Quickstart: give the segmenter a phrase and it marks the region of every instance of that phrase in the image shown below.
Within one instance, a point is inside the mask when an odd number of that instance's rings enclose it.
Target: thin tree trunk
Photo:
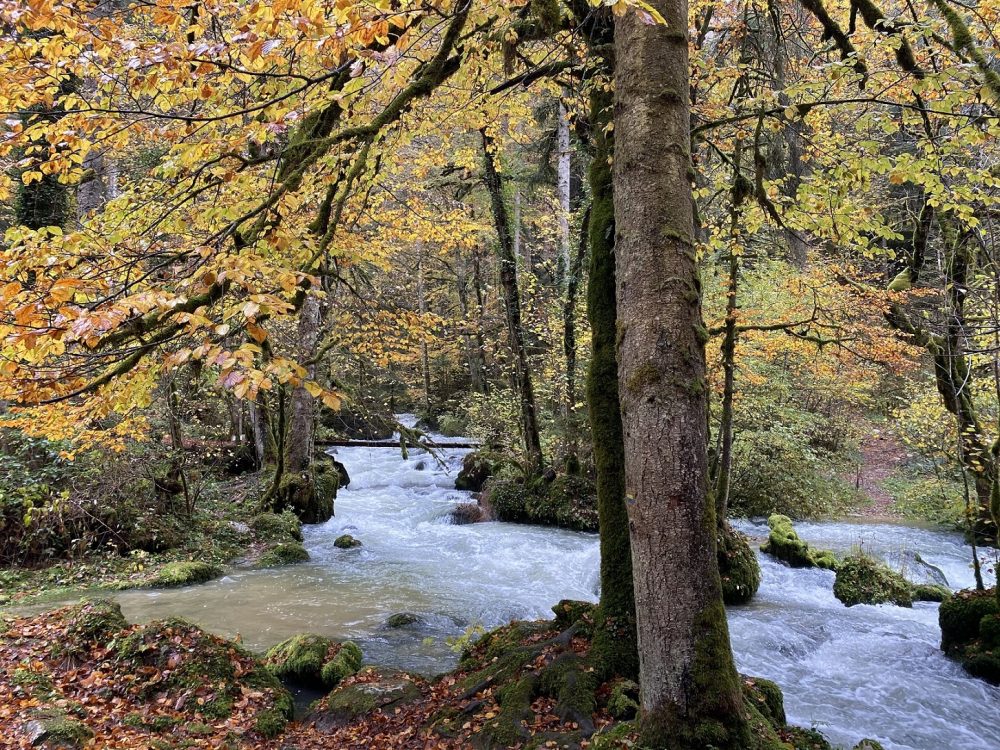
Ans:
[[[559,205],[558,225],[559,229],[560,275],[568,282],[570,259],[570,196],[571,162],[570,137],[568,115],[564,103],[560,100],[558,107],[557,140],[558,153],[557,186]]]
[[[428,345],[425,336],[421,337],[421,368],[423,387],[423,401],[424,417],[429,418],[430,412],[431,382]],[[427,312],[427,305],[424,274],[424,253],[422,245],[419,249],[420,255],[417,266],[417,286],[419,311],[423,317]]]
[[[590,251],[587,298],[587,311],[592,334],[592,351],[586,378],[586,392],[595,466],[601,557],[600,567],[601,597],[594,646],[600,670],[606,675],[620,675],[634,679],[638,677],[638,659],[632,562],[625,497],[625,464],[621,414],[618,391],[618,370],[615,351],[616,323],[614,216],[613,187],[610,163],[613,147],[611,131],[605,128],[612,119],[613,101],[611,93],[596,87],[590,98],[590,132],[593,150],[588,177],[592,198],[588,236]],[[590,41],[599,46],[604,40],[599,37]]]
[[[587,249],[591,208],[587,208],[580,230],[578,249],[570,264],[567,275],[566,293],[563,309],[563,338],[566,375],[563,414],[567,459],[567,469],[574,473],[578,470],[577,426],[574,419],[575,407],[577,397],[576,378],[577,356],[576,333],[576,305],[581,273]]]
[[[292,388],[289,400],[289,416],[284,448],[284,470],[291,473],[307,474],[311,471],[314,446],[314,399],[303,384]],[[320,299],[312,294],[308,294],[300,309],[297,329],[298,351],[299,362],[307,362],[314,356],[319,340],[322,313]],[[305,365],[307,380],[315,380],[315,364]]]
[[[709,494],[707,463],[707,389],[704,345],[707,337],[700,306],[701,291],[695,252],[691,179],[687,0],[655,0],[649,4],[666,18],[666,26],[645,23],[636,12],[623,14],[616,22],[614,194],[615,198],[619,383],[625,443],[626,494],[631,534],[640,665],[642,741],[647,745],[684,750],[703,750],[708,743],[718,750],[744,750],[752,741],[742,707],[741,685],[733,661],[717,563],[715,506]]]
[[[729,260],[729,272],[726,313],[724,336],[721,348],[724,380],[720,420],[720,448],[715,488],[717,521],[720,528],[726,523],[730,488],[734,438],[733,428],[734,416],[735,372],[735,358],[737,338],[737,294],[739,259],[732,251]]]
[[[521,430],[527,459],[532,469],[538,474],[542,473],[544,465],[537,420],[534,394],[529,371],[522,327],[516,266],[517,262],[500,176],[495,164],[494,145],[491,138],[483,130],[482,135],[484,156],[485,180],[490,197],[494,221],[498,237],[500,280],[503,292],[509,337],[514,357],[514,380],[520,402]]]
[[[466,271],[460,262],[457,266],[457,289],[460,308],[463,320],[465,323],[462,335],[463,347],[468,365],[470,378],[470,386],[474,393],[486,394],[484,368],[482,357],[482,351],[475,337],[468,332],[468,327],[471,322],[471,312],[469,304]]]

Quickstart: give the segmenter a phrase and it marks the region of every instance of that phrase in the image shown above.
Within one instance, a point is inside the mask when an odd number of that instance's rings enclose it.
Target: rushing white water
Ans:
[[[457,657],[444,640],[477,623],[490,627],[515,619],[549,618],[551,606],[562,598],[596,600],[598,579],[598,542],[594,535],[531,526],[491,523],[458,526],[449,524],[449,510],[470,497],[452,488],[464,450],[446,450],[443,466],[422,452],[412,451],[406,461],[392,449],[348,448],[336,454],[351,473],[352,485],[338,494],[335,519],[305,530],[305,544],[312,557],[309,563],[262,571],[238,570],[215,582],[178,590],[125,592],[118,596],[127,617],[138,620],[175,615],[187,617],[208,629],[231,637],[240,632],[249,646],[260,649],[298,632],[310,631],[359,641],[369,661],[430,673],[447,670]],[[863,736],[879,739],[888,750],[989,750],[1000,748],[1000,724],[995,719],[1000,702],[1000,690],[970,677],[940,653],[936,604],[845,608],[832,595],[833,574],[823,570],[792,570],[762,556],[763,584],[753,604],[730,610],[731,635],[740,671],[776,680],[784,690],[789,721],[819,729],[834,742],[850,747]],[[942,570],[954,588],[972,585],[968,550],[958,535],[892,525],[837,523],[798,523],[800,536],[817,546],[843,551],[860,543],[869,551],[891,557],[908,549]],[[424,622],[400,630],[384,628],[385,617],[398,612],[416,613]],[[343,532],[362,540],[361,549],[339,550],[332,543]],[[740,527],[752,535],[764,535],[765,527],[744,522]]]

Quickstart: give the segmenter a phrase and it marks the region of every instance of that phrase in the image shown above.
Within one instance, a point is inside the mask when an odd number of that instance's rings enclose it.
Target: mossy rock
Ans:
[[[264,661],[269,671],[281,680],[315,689],[330,689],[346,677],[358,671],[361,667],[362,655],[356,644],[349,642],[339,643],[317,634],[301,634],[283,641],[267,651]]]
[[[1000,610],[994,588],[982,591],[964,590],[957,592],[939,607],[939,622],[942,634],[941,648],[946,654],[955,655],[980,637],[980,624],[987,615],[996,615]]]
[[[275,567],[307,561],[311,558],[308,552],[300,542],[283,542],[274,545],[263,553],[257,562],[258,567],[264,568]]]
[[[463,491],[478,492],[482,490],[487,481],[493,474],[495,470],[494,463],[487,452],[471,452],[464,457],[461,470],[456,478],[455,489]]]
[[[946,654],[959,660],[968,673],[994,684],[1000,684],[1000,611],[994,589],[983,591],[961,590],[940,605],[939,620],[942,632],[942,648]]]
[[[403,612],[394,614],[387,618],[384,624],[386,628],[394,629],[406,627],[412,625],[422,623],[422,618],[418,615],[407,612]]]
[[[752,703],[763,716],[776,728],[784,727],[786,723],[786,716],[783,701],[783,694],[777,683],[763,678],[743,676],[743,693],[745,701]]]
[[[768,518],[769,534],[768,539],[761,548],[762,552],[769,554],[792,567],[817,567],[832,570],[837,570],[838,562],[832,552],[811,549],[807,543],[799,538],[789,517],[781,514],[773,514]]]
[[[937,602],[943,602],[951,597],[952,591],[947,587],[935,584],[917,584],[912,586],[912,597],[913,601]]]
[[[868,738],[865,738],[859,742],[854,746],[853,750],[885,750],[882,744],[876,740]]]
[[[361,541],[358,540],[349,534],[344,534],[337,537],[334,542],[334,546],[339,549],[351,549],[363,546]]]
[[[303,523],[315,524],[324,522],[333,516],[336,489],[339,484],[339,475],[333,467],[326,462],[317,462],[311,472],[297,473],[286,472],[282,476],[275,493],[275,510],[282,511],[289,510]]]
[[[911,607],[913,600],[913,587],[902,575],[892,570],[885,564],[867,555],[852,555],[843,559],[838,566],[833,591],[834,595],[848,607],[860,604],[893,604],[904,607]]]
[[[728,606],[748,603],[758,591],[761,581],[761,573],[759,561],[746,536],[730,527],[727,522],[718,534],[717,554],[722,584],[723,600]]]
[[[249,524],[252,530],[265,539],[273,540],[290,539],[301,542],[303,540],[300,521],[291,511],[286,511],[279,514],[273,513],[262,513],[253,517]]]
[[[40,746],[54,750],[73,750],[84,747],[95,734],[84,724],[71,718],[63,710],[52,708],[44,708],[31,713],[21,728],[32,746]]]
[[[303,722],[314,725],[320,731],[325,732],[352,722],[360,717],[377,710],[390,711],[397,707],[420,698],[421,690],[415,679],[405,673],[388,670],[377,670],[370,668],[359,673],[347,684],[342,684],[336,688],[325,698],[317,702]]]
[[[165,564],[150,580],[148,585],[152,587],[174,587],[190,585],[206,582],[220,575],[223,571],[219,566],[199,561],[176,561]]]
[[[115,635],[127,628],[128,624],[118,603],[107,599],[94,599],[84,601],[69,608],[64,616],[65,624],[65,636],[53,644],[53,648],[57,653],[80,655],[88,652],[94,645],[111,641]]]
[[[498,520],[517,523],[528,523],[554,526],[583,531],[596,531],[598,527],[596,503],[596,490],[592,482],[584,477],[568,475],[561,475],[549,482],[537,480],[528,486],[516,480],[492,479],[485,487],[486,505],[491,509]]]

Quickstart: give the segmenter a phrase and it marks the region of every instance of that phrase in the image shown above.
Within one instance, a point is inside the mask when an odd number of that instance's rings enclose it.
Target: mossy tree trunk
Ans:
[[[513,355],[515,389],[519,399],[522,438],[527,459],[531,470],[540,475],[544,469],[544,460],[540,440],[535,399],[528,364],[521,318],[519,291],[517,277],[517,256],[500,175],[496,165],[495,143],[484,130],[482,134],[484,158],[484,179],[490,197],[492,213],[497,234],[500,275],[508,332]]]
[[[599,669],[607,675],[617,674],[634,679],[638,676],[638,656],[628,519],[625,504],[625,465],[621,415],[618,393],[618,370],[615,351],[616,321],[614,234],[614,198],[610,160],[613,150],[612,133],[605,129],[613,117],[613,96],[597,86],[590,95],[590,139],[593,149],[588,177],[592,201],[588,230],[590,250],[587,308],[592,335],[592,351],[586,378],[586,391],[595,465],[601,553],[601,596],[594,647]],[[602,32],[610,38],[611,28],[609,23]],[[607,72],[611,72],[611,61],[605,61]],[[594,35],[600,39],[601,30],[595,28]]]
[[[749,726],[743,712],[741,686],[732,655],[717,563],[715,506],[708,488],[707,437],[706,331],[701,317],[701,293],[694,243],[686,0],[655,0],[649,4],[666,19],[666,25],[648,25],[633,11],[616,21],[614,190],[619,382],[625,445],[626,502],[630,526],[639,649],[642,741],[647,745],[685,750],[740,750],[752,746]]]

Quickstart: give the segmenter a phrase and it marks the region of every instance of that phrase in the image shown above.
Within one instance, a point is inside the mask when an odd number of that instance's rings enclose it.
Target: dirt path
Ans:
[[[858,515],[874,517],[900,517],[892,508],[895,499],[883,488],[883,482],[891,476],[906,460],[906,452],[901,442],[893,434],[874,431],[863,443],[861,449],[861,464],[855,480],[860,491],[867,495],[871,502],[870,506],[858,508]]]

